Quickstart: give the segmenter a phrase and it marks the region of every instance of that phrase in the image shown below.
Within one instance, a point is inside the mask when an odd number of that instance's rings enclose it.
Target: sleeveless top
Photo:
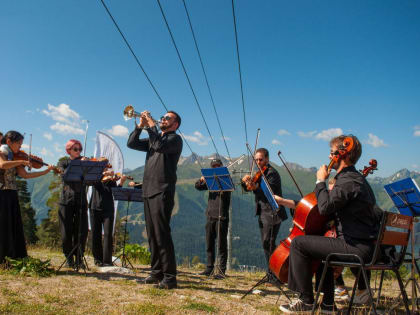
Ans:
[[[9,169],[0,169],[0,190],[17,190],[16,175],[17,173],[16,168],[11,168]],[[0,153],[4,155],[4,156],[8,161],[13,160],[13,153],[8,146],[9,145],[1,145],[0,148]]]

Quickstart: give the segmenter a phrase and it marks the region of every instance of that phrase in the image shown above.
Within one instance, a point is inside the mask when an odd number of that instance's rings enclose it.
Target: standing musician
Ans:
[[[86,186],[79,182],[64,182],[62,175],[62,188],[59,204],[59,218],[63,252],[67,259],[66,266],[72,268],[80,267],[84,268],[83,261],[75,261],[74,257],[78,257],[76,251],[69,255],[79,242],[79,224],[81,231],[81,239],[80,241],[82,252],[84,252],[88,231],[87,208]],[[63,174],[68,167],[71,161],[81,159],[82,145],[80,141],[71,138],[66,144],[65,149],[69,156],[60,160],[57,166],[61,171],[61,174]],[[79,222],[80,218],[80,212],[81,214],[81,222]]]
[[[276,213],[273,210],[263,191],[260,186],[261,177],[254,183],[250,175],[245,175],[242,179],[242,185],[246,191],[253,191],[255,196],[256,210],[256,215],[259,216],[258,220],[261,236],[262,243],[267,263],[268,264],[271,255],[276,248],[275,244],[276,238],[280,228],[281,222],[287,219],[287,215],[284,207],[282,205]],[[256,149],[255,160],[260,169],[264,170],[264,174],[272,191],[275,195],[282,196],[281,179],[279,174],[269,163],[269,153],[267,149],[263,148]],[[270,277],[270,281],[274,281],[274,277]],[[271,271],[267,272],[271,275]]]
[[[229,191],[220,193],[214,191],[209,193],[208,200],[208,204],[206,212],[207,217],[206,230],[207,267],[200,275],[210,276],[213,271],[215,260],[215,242],[217,237],[219,237],[218,242],[219,245],[218,252],[220,260],[220,270],[224,275],[226,270],[227,256],[227,239],[229,219],[229,209],[231,197],[231,192]],[[195,183],[195,188],[198,190],[207,190],[208,188],[203,176]],[[223,165],[221,160],[217,158],[212,160],[210,164],[212,168],[220,167]],[[218,233],[219,226],[217,225],[220,221],[220,236]]]
[[[103,180],[92,187],[92,196],[89,203],[92,240],[92,252],[94,259],[95,266],[112,266],[113,229],[114,223],[114,212],[115,214],[114,201],[112,191],[112,187],[122,187],[127,177],[123,174],[118,185],[117,184],[117,179],[118,179],[112,170],[105,170]],[[102,231],[103,233],[103,242],[102,239]]]
[[[149,284],[156,283],[158,288],[165,289],[177,288],[176,271],[176,263],[174,247],[171,235],[170,221],[174,205],[175,187],[177,179],[176,173],[177,165],[182,149],[182,138],[176,132],[181,123],[181,118],[175,111],[168,111],[161,119],[159,126],[162,132],[158,132],[155,122],[147,111],[141,112],[139,123],[128,139],[127,146],[132,149],[147,152],[142,186],[143,192],[146,227],[151,255],[151,274],[143,281]],[[138,139],[143,129],[147,130],[149,138]]]
[[[21,148],[24,139],[23,135],[16,131],[8,131],[2,140],[2,144],[0,148],[0,264],[4,263],[5,257],[9,257],[14,259],[27,257],[27,253],[20,208],[18,196],[16,178],[17,175],[26,179],[39,177],[44,175],[54,168],[50,164],[44,171],[27,173],[24,167],[26,166],[30,167],[31,163],[27,160],[16,158]]]
[[[300,294],[299,298],[291,304],[281,306],[280,310],[286,313],[306,314],[311,312],[314,301],[312,285],[312,275],[311,266],[313,261],[323,260],[331,253],[357,254],[365,261],[371,257],[375,239],[380,225],[374,212],[375,197],[371,188],[364,177],[356,170],[355,165],[361,156],[362,150],[361,142],[354,136],[342,136],[331,139],[330,144],[331,149],[330,159],[338,155],[340,150],[345,147],[344,142],[347,137],[351,137],[353,141],[353,149],[331,166],[337,171],[336,182],[332,190],[328,191],[326,183],[329,173],[326,165],[322,165],[317,172],[317,178],[315,190],[319,212],[323,215],[330,215],[336,213],[337,219],[337,231],[338,237],[334,238],[314,235],[307,235],[297,236],[292,240],[289,259],[288,288]],[[334,301],[334,284],[333,269],[329,268],[326,275],[323,287],[324,294],[320,312],[327,313],[333,312],[335,308]]]

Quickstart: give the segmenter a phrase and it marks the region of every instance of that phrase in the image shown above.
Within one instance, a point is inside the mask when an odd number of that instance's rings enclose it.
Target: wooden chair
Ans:
[[[366,274],[366,270],[379,270],[383,272],[387,270],[392,270],[396,275],[401,293],[403,297],[406,313],[410,314],[408,303],[408,299],[400,273],[399,269],[404,260],[405,255],[410,236],[413,230],[413,217],[395,213],[388,212],[384,212],[371,261],[366,264],[360,256],[353,254],[332,253],[328,255],[325,261],[323,261],[324,265],[323,271],[318,288],[315,301],[318,300],[328,267],[338,266],[354,268],[358,268],[357,276],[354,283],[351,297],[348,308],[347,314],[350,314],[357,285],[361,274],[368,290],[370,297],[371,304],[375,314],[377,314],[372,292],[368,278]],[[391,261],[388,263],[381,262],[381,245],[391,245],[398,246],[398,257],[397,261]],[[311,313],[314,314],[316,309],[316,302]]]

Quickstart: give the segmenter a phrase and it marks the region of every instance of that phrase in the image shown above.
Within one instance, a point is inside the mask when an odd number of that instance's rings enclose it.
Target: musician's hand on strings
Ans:
[[[250,175],[246,175],[242,178],[242,182],[246,183],[251,181],[251,176]]]
[[[317,180],[320,181],[324,181],[328,178],[329,174],[328,170],[326,165],[322,165],[317,172]]]

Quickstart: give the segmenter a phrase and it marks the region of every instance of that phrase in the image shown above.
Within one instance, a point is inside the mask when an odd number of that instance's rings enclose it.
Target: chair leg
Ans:
[[[347,315],[350,315],[350,313],[352,306],[355,294],[356,288],[358,284],[359,278],[360,278],[361,268],[359,268],[358,271],[353,287],[351,296],[350,301],[348,307]]]
[[[384,274],[384,270],[381,271],[381,275],[380,282],[378,292],[377,300],[376,304],[379,305],[381,293],[382,286],[383,284]]]
[[[395,269],[393,270],[397,277],[401,293],[403,295],[403,299],[406,310],[406,314],[408,315],[410,314],[410,310],[408,304],[408,299],[402,279],[398,270],[399,269]],[[414,298],[413,296],[412,298]]]
[[[315,313],[316,308],[319,297],[323,284],[328,267],[328,263],[327,261],[324,265],[324,266],[321,278],[319,282],[317,291],[315,299],[313,305],[311,315],[314,315]]]
[[[376,306],[374,302],[374,300],[372,292],[365,269],[362,267],[361,269],[363,277],[366,287],[368,290],[369,296],[370,294],[371,305],[373,309],[375,315],[377,315]]]

